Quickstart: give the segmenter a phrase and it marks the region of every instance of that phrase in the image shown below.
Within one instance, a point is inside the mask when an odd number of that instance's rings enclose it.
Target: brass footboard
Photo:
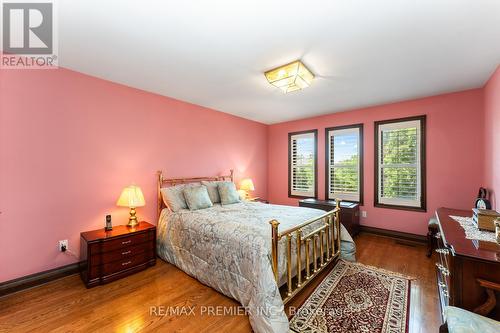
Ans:
[[[288,302],[297,294],[317,275],[332,261],[337,259],[340,254],[340,226],[339,213],[340,211],[339,200],[336,200],[336,208],[318,217],[306,221],[299,225],[279,233],[279,222],[275,220],[270,221],[272,232],[272,267],[275,279],[279,284],[278,253],[279,248],[278,245],[280,240],[284,238],[286,242],[286,256],[287,290],[283,298],[284,305]],[[292,277],[292,240],[296,245],[296,276]],[[324,223],[304,236],[303,229],[311,224],[320,220]],[[305,251],[305,267],[302,267],[302,247]],[[311,258],[311,246],[312,248],[312,261]]]

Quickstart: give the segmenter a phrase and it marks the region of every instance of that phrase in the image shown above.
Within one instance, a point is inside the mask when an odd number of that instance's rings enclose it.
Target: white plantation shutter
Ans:
[[[360,202],[360,197],[361,151],[360,132],[360,126],[341,129],[332,129],[327,131],[327,152],[328,170],[327,179],[328,199],[338,199]]]
[[[290,187],[290,195],[294,196],[311,197],[316,197],[315,188],[316,140],[316,136],[315,132],[306,132],[308,133],[294,134],[290,135]]]
[[[382,204],[415,207],[422,207],[421,178],[422,172],[421,168],[422,150],[421,144],[422,126],[421,120],[406,121],[389,123],[379,125],[378,130],[378,202]]]

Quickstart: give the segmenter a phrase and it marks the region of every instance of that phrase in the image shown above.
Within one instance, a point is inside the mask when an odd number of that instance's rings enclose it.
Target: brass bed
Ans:
[[[286,288],[282,288],[282,295],[283,303],[286,304],[304,288],[315,277],[331,263],[336,261],[340,255],[340,239],[339,200],[336,200],[336,208],[319,216],[306,221],[286,230],[279,231],[279,221],[275,219],[270,221],[271,235],[271,264],[275,279],[279,284],[278,257],[278,244],[282,239],[286,245]],[[161,194],[161,188],[175,185],[206,181],[234,181],[234,172],[230,169],[230,175],[207,177],[179,178],[165,178],[162,171],[157,171],[157,195],[158,217],[164,208],[170,209],[164,203]],[[318,228],[306,234],[302,233],[304,228],[318,221],[322,222]],[[296,257],[296,270],[297,274],[293,276],[292,257]],[[296,253],[292,255],[292,242],[295,242]]]

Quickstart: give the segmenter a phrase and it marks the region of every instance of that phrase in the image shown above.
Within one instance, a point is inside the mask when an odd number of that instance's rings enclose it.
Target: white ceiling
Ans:
[[[226,0],[215,1],[59,0],[59,60],[61,66],[108,80],[197,104],[268,124],[374,105],[478,87],[483,85],[500,62],[500,0],[332,0],[305,1],[261,0],[244,1]],[[262,72],[300,58],[317,76],[310,88],[286,95],[266,82]]]

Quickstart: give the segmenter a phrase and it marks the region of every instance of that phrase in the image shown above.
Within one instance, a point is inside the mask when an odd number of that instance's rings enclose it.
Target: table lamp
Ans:
[[[121,194],[117,202],[117,206],[126,207],[130,207],[130,214],[128,226],[130,227],[134,227],[138,224],[136,214],[135,207],[141,207],[145,205],[145,200],[142,192],[139,186],[131,185],[126,187],[122,190]]]
[[[249,195],[248,191],[253,191],[255,190],[253,182],[250,178],[246,178],[248,179],[243,179],[240,184],[240,190],[245,192],[245,199],[248,199]]]

